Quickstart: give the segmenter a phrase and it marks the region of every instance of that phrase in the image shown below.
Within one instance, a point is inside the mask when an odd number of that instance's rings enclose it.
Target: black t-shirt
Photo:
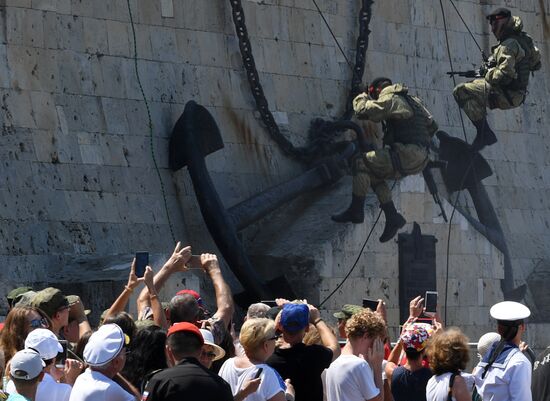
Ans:
[[[321,378],[321,374],[325,368],[328,368],[331,363],[333,354],[331,350],[321,345],[311,345],[307,346],[301,343],[290,348],[282,349],[276,349],[273,355],[267,360],[267,364],[277,370],[284,380],[290,378],[296,394],[296,401],[323,401],[323,387]]]
[[[531,387],[532,391],[532,399],[538,401],[550,401],[550,347],[547,347],[536,359],[532,376],[532,383]]]
[[[229,384],[220,377],[204,368],[195,358],[184,358],[179,364],[171,368],[166,369],[158,373],[152,377],[147,386],[143,398],[147,401],[180,401],[184,399],[195,400],[233,401],[232,393]]]
[[[426,401],[426,387],[429,380],[433,374],[429,368],[422,368],[413,372],[403,367],[398,367],[393,370],[391,385],[391,391],[395,401]]]

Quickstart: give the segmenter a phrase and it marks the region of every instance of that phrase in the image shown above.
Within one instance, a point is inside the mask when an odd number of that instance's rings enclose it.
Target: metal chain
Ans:
[[[262,121],[271,137],[281,148],[285,154],[304,162],[309,162],[314,158],[325,155],[333,149],[334,134],[335,130],[331,130],[331,122],[318,119],[313,120],[309,132],[310,143],[305,147],[297,147],[282,134],[271,112],[259,78],[245,21],[244,11],[240,0],[230,0],[233,21],[238,39],[241,56],[244,67],[254,100]],[[368,45],[369,26],[371,15],[371,7],[374,0],[363,0],[359,18],[360,26],[360,31],[357,39],[356,62],[353,72],[351,89],[346,106],[346,111],[341,120],[349,120],[353,112],[351,107],[354,94],[359,93],[365,66],[365,56]],[[322,132],[317,131],[322,126]]]
[[[353,114],[353,100],[358,94],[362,92],[362,81],[365,68],[366,54],[368,48],[370,31],[369,27],[372,14],[372,8],[373,0],[362,0],[362,7],[359,13],[359,32],[356,43],[355,63],[351,83],[351,89],[346,104],[346,109],[342,119],[349,120]]]

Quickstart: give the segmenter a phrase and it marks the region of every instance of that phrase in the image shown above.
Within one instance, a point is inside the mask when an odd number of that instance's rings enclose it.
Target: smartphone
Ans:
[[[191,257],[186,264],[188,269],[201,269],[202,271],[202,264],[200,259],[200,255],[192,255]]]
[[[261,300],[258,302],[263,303],[269,306],[273,307],[277,306],[276,301],[274,300]]]
[[[368,308],[372,310],[372,311],[376,311],[376,310],[378,306],[378,300],[364,299],[362,301],[362,305],[364,308]]]
[[[258,369],[253,379],[255,379],[259,378],[263,370],[263,368],[261,367],[259,368]]]
[[[424,302],[425,306],[425,310],[424,313],[429,316],[433,316],[435,315],[437,311],[438,299],[438,292],[434,291],[426,291]]]
[[[59,340],[59,342],[62,346],[63,350],[57,354],[55,366],[57,367],[55,368],[63,369],[65,366],[65,362],[67,358],[67,353],[68,341],[66,340]]]
[[[149,263],[149,252],[146,252],[142,251],[140,252],[136,252],[135,258],[136,260],[135,269],[135,273],[138,278],[143,277],[146,267]]]

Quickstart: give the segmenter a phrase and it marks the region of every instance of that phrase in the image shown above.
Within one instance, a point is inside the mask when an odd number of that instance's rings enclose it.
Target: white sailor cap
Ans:
[[[530,316],[531,313],[528,307],[520,303],[511,301],[504,301],[496,304],[491,307],[490,312],[491,317],[499,321],[504,322],[512,322],[518,325],[522,323],[524,319]]]

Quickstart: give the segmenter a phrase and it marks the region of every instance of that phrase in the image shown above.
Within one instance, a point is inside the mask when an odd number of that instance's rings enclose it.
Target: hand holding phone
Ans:
[[[376,311],[378,306],[379,302],[378,300],[364,299],[363,298],[362,303],[363,308],[369,308],[372,312]]]
[[[55,363],[55,367],[62,369],[65,367],[65,362],[67,358],[67,353],[68,341],[66,340],[58,340],[61,345],[63,349],[62,351],[58,353]]]
[[[425,298],[425,304],[424,313],[428,316],[433,317],[437,313],[438,297],[438,292],[436,291],[426,291]]]
[[[135,267],[135,275],[139,278],[143,277],[146,268],[149,264],[149,252],[141,251],[140,252],[136,252],[135,259],[136,260]]]
[[[189,269],[203,269],[202,266],[201,259],[200,255],[191,255],[190,259],[187,261],[186,266]]]

